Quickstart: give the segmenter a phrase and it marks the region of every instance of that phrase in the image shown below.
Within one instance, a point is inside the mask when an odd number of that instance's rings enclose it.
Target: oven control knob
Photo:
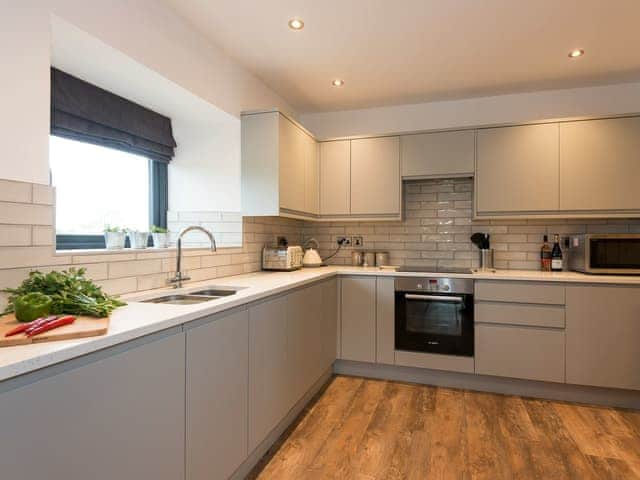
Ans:
[[[417,287],[418,289],[422,289],[423,287],[423,285],[419,283],[418,282]]]
[[[451,290],[450,289],[450,286],[446,284],[442,286],[442,290],[447,291]]]

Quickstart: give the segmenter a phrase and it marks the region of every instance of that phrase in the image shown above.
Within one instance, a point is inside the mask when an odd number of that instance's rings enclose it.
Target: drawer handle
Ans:
[[[431,295],[407,294],[405,294],[405,299],[410,300],[438,301],[459,303],[463,302],[463,298],[458,296]]]

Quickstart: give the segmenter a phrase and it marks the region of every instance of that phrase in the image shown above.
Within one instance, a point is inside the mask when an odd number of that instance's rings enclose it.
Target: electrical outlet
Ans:
[[[345,247],[351,246],[351,238],[349,237],[339,236],[337,237],[336,238],[336,243]]]
[[[352,245],[355,247],[362,247],[363,245],[363,237],[361,236],[353,236],[352,239]]]

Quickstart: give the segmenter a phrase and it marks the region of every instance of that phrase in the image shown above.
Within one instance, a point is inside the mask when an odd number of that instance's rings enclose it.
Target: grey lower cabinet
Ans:
[[[0,437],[0,462],[3,478],[14,480],[85,480],[142,479],[169,480],[184,479],[185,335],[176,329],[173,334],[138,341],[59,366],[48,376],[38,379],[43,372],[36,372],[31,383],[26,378],[23,385],[13,386],[8,381],[0,385],[0,414],[2,433]]]
[[[566,289],[567,383],[604,387],[640,390],[640,370],[639,366],[640,352],[640,288],[620,286],[571,286]]]
[[[341,359],[376,363],[376,277],[346,277],[341,280]]]
[[[332,364],[336,357],[337,293],[336,280],[332,279],[303,288],[286,295],[252,306],[249,310],[249,422],[248,426],[249,452],[253,451],[284,418],[291,409],[317,381]]]
[[[248,352],[249,313],[246,309],[229,315],[214,317],[208,322],[186,330],[186,474],[187,480],[221,479],[228,478],[245,459],[247,455]]]
[[[394,286],[395,280],[391,277],[378,277],[376,280],[376,362],[380,363],[393,365],[395,362],[395,293]]]

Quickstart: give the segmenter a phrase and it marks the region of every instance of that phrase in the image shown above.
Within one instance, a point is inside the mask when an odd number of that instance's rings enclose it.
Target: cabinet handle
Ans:
[[[410,300],[438,301],[447,302],[452,302],[459,303],[463,302],[463,297],[455,296],[433,295],[406,294],[405,295],[405,299]]]

